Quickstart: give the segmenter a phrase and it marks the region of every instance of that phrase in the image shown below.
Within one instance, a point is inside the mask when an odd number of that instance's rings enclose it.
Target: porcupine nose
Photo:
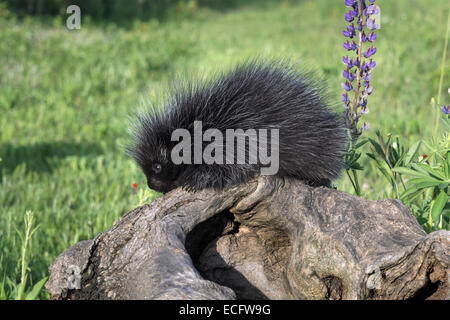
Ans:
[[[168,191],[167,188],[168,190],[166,183],[163,182],[159,180],[153,178],[149,178],[147,181],[148,187],[153,190],[164,193]]]

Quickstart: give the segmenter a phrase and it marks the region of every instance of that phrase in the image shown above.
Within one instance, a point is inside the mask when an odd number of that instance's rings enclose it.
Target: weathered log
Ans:
[[[271,177],[261,177],[244,185],[237,186],[223,192],[210,190],[193,193],[177,189],[149,204],[129,212],[107,231],[90,240],[78,243],[60,255],[49,268],[51,274],[46,288],[52,299],[410,299],[449,299],[450,231],[441,231],[428,234],[422,229],[409,209],[396,200],[369,201],[346,193],[323,187],[313,188],[294,180]]]

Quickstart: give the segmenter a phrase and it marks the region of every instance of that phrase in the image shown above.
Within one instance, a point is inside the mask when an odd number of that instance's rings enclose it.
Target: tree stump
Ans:
[[[176,189],[149,204],[127,213],[108,230],[92,239],[80,242],[61,254],[49,268],[51,274],[46,288],[52,299],[412,299],[449,299],[450,231],[441,231],[428,234],[420,227],[411,211],[399,201],[389,199],[370,201],[342,192],[323,187],[313,188],[296,180],[273,177],[260,177],[247,183],[223,191],[205,190],[194,193]]]

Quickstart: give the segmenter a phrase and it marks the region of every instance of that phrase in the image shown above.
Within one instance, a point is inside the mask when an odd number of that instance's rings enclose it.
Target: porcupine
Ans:
[[[343,158],[347,145],[347,132],[341,117],[328,105],[324,88],[309,72],[298,71],[290,64],[278,61],[266,62],[255,60],[237,66],[227,73],[220,73],[208,80],[190,82],[174,88],[166,100],[163,108],[152,108],[136,116],[132,131],[132,142],[127,148],[127,152],[138,164],[146,176],[149,188],[165,193],[179,186],[191,191],[207,188],[223,189],[246,181],[257,175],[264,166],[259,160],[255,163],[249,163],[249,136],[244,148],[247,152],[245,163],[223,161],[211,164],[195,162],[175,164],[171,157],[171,150],[179,143],[171,138],[175,129],[184,129],[193,134],[195,121],[201,121],[203,134],[207,129],[218,129],[225,137],[227,129],[257,130],[262,129],[278,129],[278,176],[296,178],[314,186],[327,185],[338,177],[343,167]],[[232,159],[237,160],[236,153],[239,148],[235,148]],[[192,153],[198,150],[191,144]],[[203,140],[201,152],[206,148]],[[222,151],[227,152],[224,141]],[[272,146],[268,142],[267,150]],[[213,156],[218,149],[214,149]]]

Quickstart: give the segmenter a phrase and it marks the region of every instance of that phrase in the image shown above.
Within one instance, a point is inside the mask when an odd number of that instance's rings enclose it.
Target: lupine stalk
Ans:
[[[353,109],[353,114],[357,114],[359,92],[360,82],[360,67],[359,67],[361,59],[362,45],[362,30],[359,30],[359,38],[358,47],[357,60],[358,64],[356,66],[356,82],[355,93]],[[358,22],[360,26],[363,25],[363,14],[360,14],[359,21],[360,22]],[[363,2],[360,3],[360,9],[362,13],[364,9],[363,6]]]
[[[345,37],[350,39],[343,43],[344,48],[348,51],[356,51],[356,55],[355,59],[349,57],[348,55],[343,57],[343,62],[346,66],[343,72],[344,81],[341,87],[346,91],[342,96],[342,100],[346,109],[345,114],[346,121],[351,133],[354,143],[358,139],[363,130],[368,130],[370,123],[365,123],[360,127],[358,127],[358,122],[362,114],[366,114],[370,111],[367,106],[367,97],[372,94],[373,89],[370,85],[371,72],[376,67],[376,62],[371,58],[378,50],[371,44],[364,52],[363,47],[363,43],[372,43],[376,40],[377,34],[373,31],[378,28],[372,16],[378,13],[378,9],[374,4],[376,0],[344,0],[346,5],[349,10],[345,15],[345,19],[349,24],[346,29],[342,32]],[[358,31],[358,44],[353,40],[356,36],[356,28]],[[354,89],[354,96],[352,100],[349,96]],[[357,20],[357,26],[352,22]],[[366,3],[370,3],[369,7]]]

